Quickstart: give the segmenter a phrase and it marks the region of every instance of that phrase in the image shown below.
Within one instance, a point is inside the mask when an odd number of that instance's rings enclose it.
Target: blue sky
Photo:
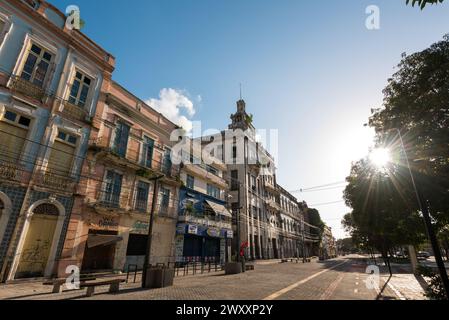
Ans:
[[[424,10],[405,6],[405,0],[347,0],[343,1],[321,0],[308,1],[292,0],[144,0],[121,1],[54,0],[54,4],[63,10],[70,4],[78,5],[86,25],[83,31],[117,58],[117,67],[113,78],[142,99],[150,100],[163,109],[166,101],[159,97],[161,89],[170,87],[177,96],[172,97],[180,106],[180,114],[171,114],[176,117],[184,116],[192,120],[201,120],[203,128],[226,129],[239,95],[239,83],[243,83],[243,96],[247,103],[248,112],[253,113],[256,127],[279,130],[278,183],[290,191],[342,181],[349,173],[351,163],[366,155],[372,140],[372,131],[363,126],[370,114],[370,109],[382,105],[382,91],[404,52],[411,53],[425,48],[449,32],[449,3],[429,7]],[[344,237],[340,222],[344,214],[350,211],[342,202],[318,207],[325,222],[333,228],[336,237]],[[294,194],[312,205],[342,200],[342,188],[324,191]],[[366,7],[373,4],[380,8],[380,30],[369,30],[365,27]]]

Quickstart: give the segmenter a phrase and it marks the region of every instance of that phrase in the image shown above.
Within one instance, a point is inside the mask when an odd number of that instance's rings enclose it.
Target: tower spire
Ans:
[[[242,83],[239,84],[240,88],[240,100],[242,100]]]

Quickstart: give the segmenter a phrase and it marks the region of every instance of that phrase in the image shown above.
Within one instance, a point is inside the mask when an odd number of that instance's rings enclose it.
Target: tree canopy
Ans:
[[[398,66],[398,70],[388,82],[388,85],[384,91],[384,108],[374,110],[369,123],[376,131],[378,143],[386,145],[391,149],[393,154],[399,154],[400,149],[396,132],[388,130],[395,128],[400,129],[404,138],[405,145],[417,183],[424,198],[430,202],[432,214],[438,221],[441,227],[449,223],[449,61],[449,36],[446,35],[443,40],[436,43],[426,50],[410,55],[403,55],[403,59]],[[402,171],[402,175],[406,176],[404,160],[399,158]]]
[[[421,9],[424,9],[427,4],[434,4],[443,3],[444,0],[408,0],[406,1],[407,5],[411,3],[413,7],[414,6],[417,4]]]
[[[400,130],[404,138],[405,147],[418,186],[424,199],[428,201],[434,219],[439,229],[449,224],[449,36],[445,37],[424,51],[408,55],[404,54],[396,72],[389,81],[384,91],[383,108],[373,109],[369,124],[376,132],[376,146],[389,149],[393,159],[388,167],[380,169],[374,166],[367,157],[353,164],[350,175],[347,179],[348,185],[344,193],[345,202],[354,210],[341,221],[346,229],[358,240],[374,247],[382,252],[395,245],[416,244],[423,240],[425,233],[406,163],[396,128]]]
[[[323,231],[324,233],[325,224],[322,220],[320,214],[318,210],[313,208],[308,208],[307,211],[307,219],[310,224],[318,228],[319,229],[311,228],[310,231],[311,235],[316,237],[320,239],[321,242]]]

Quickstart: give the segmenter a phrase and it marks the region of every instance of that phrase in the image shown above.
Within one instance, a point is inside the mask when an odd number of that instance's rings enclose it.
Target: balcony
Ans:
[[[265,183],[265,187],[268,191],[273,193],[275,194],[279,194],[280,192],[280,191],[275,185],[270,182],[266,181]]]
[[[175,219],[177,218],[177,215],[176,208],[175,208],[171,206],[164,206],[158,205],[156,208],[155,212],[156,216],[161,217]]]
[[[186,212],[178,217],[178,221],[184,223],[191,223],[204,226],[225,229],[231,229],[232,225],[231,221],[228,221],[222,220],[216,217],[207,215],[199,215],[191,213],[186,211]]]
[[[57,190],[63,192],[74,193],[76,183],[72,178],[68,177],[64,177],[60,174],[57,174],[50,171],[41,172],[37,173],[35,181],[34,180],[36,186]]]
[[[87,121],[88,112],[83,108],[83,107],[75,105],[67,101],[64,101],[63,106],[62,114],[67,117],[70,118],[80,121]]]
[[[280,206],[276,201],[271,199],[267,199],[266,202],[266,206],[276,211],[280,211],[281,210]]]
[[[21,94],[39,101],[42,101],[45,95],[45,90],[29,81],[22,78],[18,76],[12,76],[11,79],[11,91],[17,93]]]
[[[183,167],[187,173],[191,174],[198,177],[208,179],[209,181],[217,186],[222,189],[227,189],[228,185],[225,179],[207,170],[207,165],[201,164],[185,164]]]
[[[110,147],[107,139],[101,137],[97,139],[93,139],[89,141],[89,149],[97,153],[97,159],[101,159],[109,161],[115,164],[121,165],[136,171],[136,175],[149,179],[159,176],[164,175],[162,179],[163,182],[179,185],[179,166],[172,165],[169,161],[163,161],[163,162],[152,160],[151,167],[146,166],[144,162],[138,159],[139,158],[137,154],[134,155],[129,152],[127,152],[126,156],[119,155],[114,149]]]
[[[146,199],[142,200],[140,199],[136,199],[134,205],[134,210],[140,213],[144,214],[148,212],[148,200]]]
[[[110,192],[104,191],[100,191],[98,196],[98,200],[96,204],[96,205],[111,209],[118,209],[121,207],[120,202],[120,194],[115,194]]]
[[[19,165],[11,163],[0,161],[0,179],[4,179],[9,181],[13,181],[20,182],[22,178],[22,173],[24,169]]]

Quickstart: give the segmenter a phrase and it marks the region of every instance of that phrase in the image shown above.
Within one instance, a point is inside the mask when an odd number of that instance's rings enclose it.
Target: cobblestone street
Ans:
[[[388,275],[381,274],[380,289],[367,289],[366,259],[356,256],[352,256],[321,262],[316,261],[306,264],[291,262],[282,264],[277,261],[256,263],[255,270],[237,275],[226,276],[223,272],[210,273],[194,276],[176,277],[174,287],[150,290],[143,290],[139,287],[139,283],[124,284],[118,294],[107,294],[108,287],[99,287],[94,296],[89,298],[85,298],[85,290],[77,291],[65,291],[60,294],[51,294],[51,287],[43,286],[41,282],[8,284],[0,287],[0,299],[58,300],[63,299],[120,300],[377,300],[401,300],[410,299],[415,300],[424,299],[422,287],[413,275],[407,273],[395,274],[390,280]]]

